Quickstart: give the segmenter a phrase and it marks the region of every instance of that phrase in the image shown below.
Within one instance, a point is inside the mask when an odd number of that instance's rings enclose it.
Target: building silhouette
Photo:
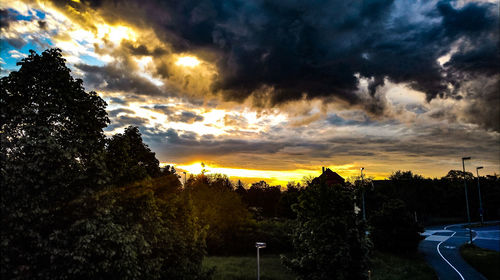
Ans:
[[[322,174],[314,179],[312,181],[313,184],[318,184],[325,183],[326,185],[333,186],[338,184],[342,185],[345,183],[345,179],[343,178],[335,172],[328,168],[322,167]]]

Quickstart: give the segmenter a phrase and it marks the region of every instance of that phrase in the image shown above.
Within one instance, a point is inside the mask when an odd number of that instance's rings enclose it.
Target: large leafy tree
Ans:
[[[64,208],[66,203],[84,192],[99,189],[105,182],[105,170],[102,166],[103,161],[104,135],[102,129],[109,123],[105,109],[106,103],[94,92],[85,92],[81,80],[72,78],[59,49],[45,50],[41,55],[31,51],[29,56],[18,63],[21,68],[0,79],[0,123],[1,139],[0,150],[2,229],[2,255],[1,262],[2,275],[7,272],[18,277],[34,277],[33,273],[42,263],[47,262],[47,250],[48,236],[60,227],[64,227],[56,217]]]
[[[297,215],[296,224],[293,230],[292,239],[295,254],[284,259],[284,263],[302,279],[367,279],[368,264],[369,242],[365,233],[364,225],[354,211],[354,191],[344,186],[329,186],[322,184],[316,184],[308,187],[303,190],[293,208]]]
[[[29,193],[44,192],[50,188],[55,199],[64,200],[68,197],[80,192],[82,184],[94,187],[96,182],[91,182],[88,178],[99,178],[96,173],[102,171],[102,153],[105,142],[103,131],[109,121],[105,109],[106,103],[94,92],[85,92],[80,79],[75,79],[71,76],[59,49],[49,49],[39,55],[31,50],[29,56],[18,63],[21,67],[0,80],[0,111],[2,171],[7,194],[17,197],[16,191],[28,191],[20,187],[29,185]],[[78,189],[74,188],[74,184],[79,185]],[[24,192],[18,195],[25,196]]]
[[[20,63],[21,68],[0,80],[1,176],[1,206],[0,279],[96,279],[110,278],[129,279],[200,279],[207,275],[201,272],[201,260],[204,254],[204,233],[194,217],[192,201],[179,195],[180,185],[177,176],[173,174],[120,187],[109,188],[109,173],[104,163],[109,155],[105,148],[106,141],[102,130],[108,122],[104,101],[94,92],[84,92],[82,81],[72,78],[59,49],[51,49],[39,55],[33,52]],[[132,161],[129,166],[143,168],[146,175],[156,176],[159,172],[158,162],[151,151],[144,145],[137,128],[128,128],[126,132],[111,139],[110,147],[115,143],[126,151],[124,159]],[[134,170],[125,168],[124,172]]]

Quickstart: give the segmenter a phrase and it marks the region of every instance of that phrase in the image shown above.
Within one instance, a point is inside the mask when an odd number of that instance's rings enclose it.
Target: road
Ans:
[[[465,224],[455,224],[457,225],[440,226],[427,228],[423,234],[426,238],[419,244],[419,251],[422,252],[426,260],[435,270],[440,280],[464,280],[487,279],[465,262],[460,255],[459,248],[461,245],[469,241],[469,230],[462,227]],[[473,230],[473,242],[478,246],[498,251],[500,251],[500,226],[493,226],[489,227],[479,228]]]

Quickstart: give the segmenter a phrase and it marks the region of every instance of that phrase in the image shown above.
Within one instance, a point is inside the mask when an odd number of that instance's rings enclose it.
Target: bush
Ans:
[[[371,229],[370,237],[374,244],[376,249],[383,251],[395,252],[396,253],[415,252],[421,239],[419,232],[424,231],[414,220],[414,219],[407,209],[403,201],[396,199],[392,199],[383,204],[381,209],[375,212],[370,219]]]
[[[293,208],[297,215],[296,223],[293,230],[292,239],[295,255],[283,258],[284,264],[299,276],[299,279],[367,279],[369,242],[366,236],[363,224],[354,212],[354,195],[352,190],[342,186],[313,185],[306,188],[299,197],[298,202]]]

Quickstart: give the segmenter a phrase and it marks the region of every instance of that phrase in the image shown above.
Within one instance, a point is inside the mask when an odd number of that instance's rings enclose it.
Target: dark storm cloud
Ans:
[[[126,49],[129,50],[130,54],[140,56],[156,56],[163,55],[167,53],[169,53],[165,49],[157,47],[150,49],[147,46],[143,45],[137,45],[139,46],[134,45],[128,41],[123,41],[121,45]]]
[[[0,28],[8,28],[10,24],[14,19],[15,21],[15,16],[7,10],[5,9],[0,9]]]
[[[455,73],[459,74],[466,74],[485,75],[490,76],[499,73],[500,65],[500,51],[498,47],[498,42],[482,41],[478,47],[469,51],[461,50],[455,54],[453,56],[444,66],[448,68]]]
[[[111,97],[113,98],[110,98],[110,102],[114,104],[118,104],[123,105],[127,104],[127,101],[123,99],[115,97]]]
[[[155,95],[161,95],[165,93],[162,90],[148,80],[144,78],[129,72],[124,69],[110,65],[104,66],[96,66],[84,64],[77,64],[76,67],[85,73],[83,79],[87,87],[94,90],[117,91],[140,94]]]
[[[170,106],[158,104],[153,106],[145,106],[141,107],[158,113],[161,113],[168,116],[168,120],[174,122],[180,122],[189,123],[200,122],[204,120],[204,117],[193,112],[187,111],[181,111],[180,113],[176,113],[179,111],[174,106]]]
[[[117,116],[118,114],[123,113],[130,114],[134,114],[134,111],[133,111],[129,109],[123,108],[118,108],[120,109],[115,109],[108,112],[108,115],[113,118]]]
[[[169,120],[176,122],[183,122],[188,123],[199,122],[204,120],[204,117],[200,115],[198,115],[192,112],[186,111],[184,111],[179,114],[171,115],[169,116]]]
[[[122,115],[118,117],[113,117],[110,113],[111,120],[111,124],[104,130],[109,131],[111,131],[117,128],[128,126],[135,126],[144,127],[144,125],[148,123],[148,119],[143,118],[139,117],[130,116],[126,115]]]
[[[198,136],[193,133],[171,129],[164,131],[148,128],[141,129],[145,141],[157,151],[158,155],[166,159],[180,161],[191,158],[208,157],[214,159],[219,157],[244,158],[258,156],[262,162],[256,163],[265,165],[269,162],[278,161],[288,161],[291,156],[294,162],[302,161],[309,162],[317,160],[324,160],[329,161],[341,157],[359,157],[376,158],[381,161],[404,157],[444,159],[442,158],[455,158],[457,154],[457,149],[465,154],[470,153],[481,159],[494,162],[498,160],[495,153],[492,153],[492,148],[497,146],[498,140],[496,136],[481,134],[476,131],[465,131],[461,126],[443,127],[430,126],[419,126],[419,135],[408,136],[404,129],[398,137],[391,135],[384,136],[364,135],[334,137],[306,142],[291,138],[270,137],[253,140],[230,139],[211,136]]]
[[[341,99],[351,104],[359,104],[373,115],[384,114],[386,104],[375,95],[377,88],[384,84],[384,79],[397,83],[407,83],[413,88],[424,92],[429,100],[437,96],[451,96],[458,91],[448,92],[448,82],[459,89],[464,78],[470,79],[469,74],[480,75],[490,75],[499,73],[498,30],[498,5],[490,3],[469,3],[457,9],[455,1],[428,2],[415,4],[411,1],[370,0],[362,1],[317,1],[313,3],[298,1],[254,1],[244,0],[222,1],[215,0],[159,1],[148,0],[124,1],[99,1],[90,1],[90,6],[96,9],[111,22],[123,20],[135,25],[152,27],[160,38],[169,44],[175,52],[192,52],[216,64],[219,71],[213,90],[223,93],[224,99],[242,101],[251,95],[261,98],[269,98],[271,102],[255,103],[273,105],[302,98],[305,92],[308,98],[316,97]],[[443,68],[436,60],[449,52],[459,39],[465,43]],[[360,98],[358,94],[360,76],[371,79],[368,89],[373,98]],[[130,46],[133,51],[139,54],[151,54],[155,52],[146,46]],[[272,89],[271,94],[262,96],[255,93],[264,88]],[[169,77],[168,67],[159,67],[162,76]],[[70,4],[81,8],[87,5]]]
[[[155,105],[152,107],[145,106],[142,108],[144,108],[160,113],[167,115],[170,115],[174,113],[176,109],[171,106],[161,105]]]
[[[469,101],[466,108],[464,116],[470,122],[478,124],[484,128],[489,130],[500,131],[500,76],[496,76],[493,81],[481,81],[475,82],[466,90],[469,91]]]
[[[147,127],[142,133],[145,138],[148,139],[152,146],[159,147],[168,147],[168,149],[157,148],[159,151],[168,153],[171,156],[184,156],[188,155],[211,156],[215,156],[240,153],[276,154],[288,144],[284,143],[267,141],[254,141],[234,139],[225,139],[210,137],[197,137],[196,133],[183,131],[179,132],[171,128],[166,131],[161,132]],[[294,144],[297,145],[310,145],[308,144]]]

